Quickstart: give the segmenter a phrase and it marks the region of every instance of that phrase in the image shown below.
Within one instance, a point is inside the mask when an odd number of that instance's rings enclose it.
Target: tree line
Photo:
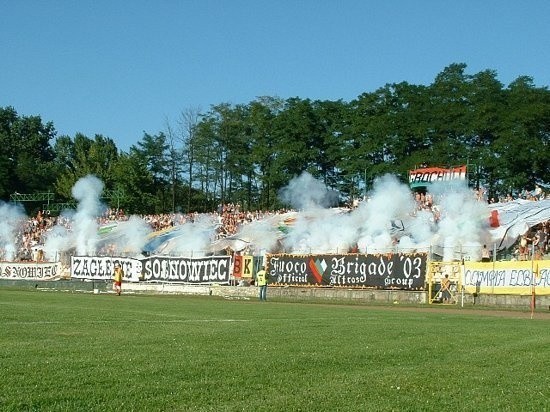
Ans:
[[[387,84],[372,92],[363,93],[350,102],[294,98],[260,97],[246,104],[216,104],[204,113],[195,108],[184,109],[174,123],[155,134],[146,133],[127,151],[120,151],[111,138],[100,135],[57,136],[53,122],[44,123],[39,116],[20,116],[13,107],[0,108],[0,199],[7,201],[13,193],[53,192],[58,203],[72,201],[71,188],[79,178],[92,173],[104,182],[110,206],[123,208],[129,213],[201,212],[214,210],[219,203],[239,203],[247,210],[281,208],[278,191],[294,177],[305,171],[324,182],[327,188],[338,191],[343,201],[359,197],[370,188],[375,178],[390,172],[406,182],[410,170],[422,165],[447,167],[468,164],[470,185],[485,187],[492,197],[550,182],[550,93],[547,87],[536,87],[531,77],[521,76],[505,87],[498,79],[494,69],[468,75],[465,64],[451,64],[438,74],[431,85],[414,85],[406,82]]]

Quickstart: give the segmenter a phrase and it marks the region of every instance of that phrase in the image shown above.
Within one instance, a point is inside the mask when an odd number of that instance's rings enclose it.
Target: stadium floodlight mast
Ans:
[[[108,199],[112,201],[116,201],[116,205],[117,211],[120,207],[120,201],[125,198],[125,194],[124,190],[120,189],[109,190],[105,189],[103,192],[102,198]]]
[[[10,201],[14,203],[47,201],[47,203],[42,204],[42,210],[45,212],[60,212],[66,209],[74,209],[78,206],[76,202],[69,202],[53,203],[55,198],[55,194],[51,192],[41,192],[29,194],[23,194],[15,192],[10,195]],[[125,192],[121,189],[116,189],[114,190],[104,190],[102,198],[111,200],[112,201],[116,201],[116,205],[117,211],[120,207],[120,202],[125,198]]]
[[[13,192],[15,193],[10,194],[10,201],[14,203],[31,202],[46,201],[47,203],[43,205],[42,210],[50,210],[50,202],[54,200],[55,194],[51,192],[42,192],[31,194],[22,194],[17,192]]]

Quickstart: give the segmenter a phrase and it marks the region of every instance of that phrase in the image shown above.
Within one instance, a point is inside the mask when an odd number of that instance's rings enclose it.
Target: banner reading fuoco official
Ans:
[[[143,274],[144,280],[155,281],[178,282],[192,284],[205,284],[214,283],[225,284],[229,283],[231,268],[231,256],[213,256],[201,258],[167,257],[154,256],[143,260]]]
[[[319,285],[369,287],[384,289],[396,289],[415,290],[424,289],[427,255],[423,254],[397,254],[381,255],[359,254],[323,255],[268,255],[268,265],[270,282],[278,284],[293,285]]]

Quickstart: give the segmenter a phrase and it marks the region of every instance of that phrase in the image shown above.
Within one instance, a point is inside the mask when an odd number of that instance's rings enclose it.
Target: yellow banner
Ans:
[[[243,255],[243,268],[242,277],[245,278],[252,278],[253,276],[253,256],[249,255],[245,255],[244,257]]]
[[[484,263],[476,262],[464,262],[463,285],[467,293],[530,295],[533,291],[538,295],[550,295],[550,260],[539,260],[535,261],[513,261],[491,262]]]

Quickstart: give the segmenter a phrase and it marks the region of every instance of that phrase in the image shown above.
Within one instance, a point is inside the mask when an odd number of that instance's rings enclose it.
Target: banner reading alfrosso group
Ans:
[[[290,285],[323,285],[355,287],[370,287],[384,289],[395,289],[418,290],[424,288],[427,254],[398,254],[380,255],[358,254],[322,255],[268,255],[268,262],[269,278],[271,283]]]

